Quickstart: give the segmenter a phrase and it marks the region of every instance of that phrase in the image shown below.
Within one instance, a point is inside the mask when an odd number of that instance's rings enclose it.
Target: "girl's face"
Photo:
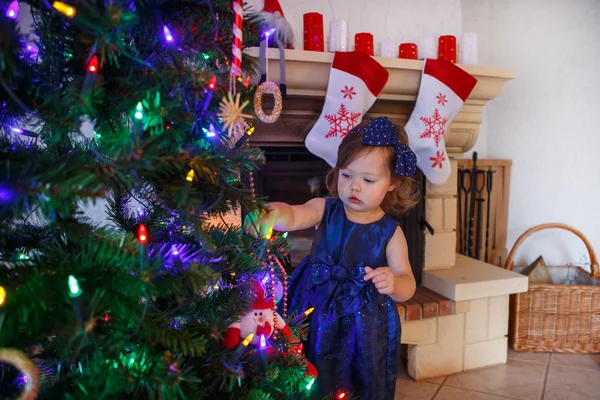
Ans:
[[[384,158],[384,153],[377,149],[357,158],[344,168],[340,169],[338,176],[338,195],[347,208],[353,211],[361,213],[377,210],[383,201],[386,193],[395,189],[395,185],[391,183],[391,174]]]

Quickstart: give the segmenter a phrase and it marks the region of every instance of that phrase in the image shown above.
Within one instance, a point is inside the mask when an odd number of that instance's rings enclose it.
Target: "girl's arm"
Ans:
[[[386,254],[389,266],[394,276],[393,292],[389,294],[392,299],[397,302],[403,302],[408,300],[413,296],[416,289],[416,282],[413,274],[408,255],[408,250],[406,240],[402,230],[399,226],[386,248]]]
[[[416,289],[416,283],[413,275],[408,256],[408,251],[405,237],[401,228],[398,227],[386,248],[386,256],[389,265],[373,269],[370,266],[365,268],[366,273],[364,280],[372,280],[379,293],[389,295],[395,302],[403,302],[409,300],[413,295]]]
[[[274,223],[273,228],[278,231],[294,231],[306,229],[317,225],[321,220],[324,214],[325,202],[325,198],[314,198],[304,204],[292,206],[288,204],[279,202],[269,203],[270,210],[269,214],[273,214],[274,218]]]
[[[292,206],[288,204],[280,202],[274,202],[269,204],[269,213],[265,216],[261,216],[257,213],[252,213],[248,215],[244,223],[245,230],[251,234],[258,234],[259,237],[267,237],[271,228],[280,231],[293,231],[306,229],[317,225],[321,220],[324,214],[325,202],[325,198],[314,198],[304,204]]]

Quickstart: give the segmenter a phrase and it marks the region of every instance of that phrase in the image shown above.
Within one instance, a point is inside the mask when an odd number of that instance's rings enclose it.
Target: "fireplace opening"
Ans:
[[[270,201],[286,202],[292,205],[302,204],[314,197],[327,197],[328,193],[325,183],[326,176],[330,169],[329,165],[324,161],[311,153],[303,146],[280,147],[274,146],[260,146],[265,153],[266,163],[254,176],[254,180],[257,196],[264,196]],[[419,169],[415,177],[415,185],[419,186],[420,200],[417,205],[401,218],[397,220],[402,228],[406,237],[411,266],[418,284],[421,284],[421,275],[423,267],[425,238],[423,225],[425,209],[425,179]],[[310,251],[314,228],[288,233],[288,240],[293,248],[290,254],[290,265],[285,265],[289,273]]]

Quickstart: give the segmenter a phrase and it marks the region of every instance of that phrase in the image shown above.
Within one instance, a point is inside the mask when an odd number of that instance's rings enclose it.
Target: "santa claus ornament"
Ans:
[[[233,349],[240,346],[247,347],[252,344],[256,349],[260,349],[261,353],[272,357],[276,351],[271,345],[265,352],[266,345],[276,329],[282,337],[293,338],[293,334],[291,330],[284,320],[274,309],[274,300],[265,296],[265,290],[257,281],[251,280],[253,291],[256,296],[252,306],[251,310],[238,321],[230,325],[224,332],[223,346],[229,349]],[[315,367],[307,361],[306,376],[312,378],[316,378],[317,372]],[[238,352],[235,353],[239,356]]]
[[[225,332],[224,339],[224,345],[228,348],[235,348],[243,339],[247,338],[250,334],[254,335],[250,343],[255,345],[259,344],[260,337],[263,336],[268,340],[271,336],[276,328],[283,333],[285,328],[289,329],[281,317],[277,317],[275,323],[275,317],[277,313],[273,310],[273,299],[265,297],[265,291],[259,283],[253,280],[252,282],[253,288],[256,298],[252,305],[251,311],[242,317],[241,320],[230,325]]]

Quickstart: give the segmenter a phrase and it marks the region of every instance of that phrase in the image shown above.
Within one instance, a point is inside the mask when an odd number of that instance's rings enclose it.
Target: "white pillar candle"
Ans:
[[[380,53],[382,57],[398,58],[398,49],[394,42],[389,39],[385,39],[387,40],[382,41],[380,45],[381,50]]]
[[[476,33],[463,33],[461,39],[459,51],[459,63],[466,64],[477,64],[478,60],[478,42]]]
[[[347,51],[347,21],[339,19],[335,19],[330,21],[329,40],[329,51],[334,52],[338,51],[343,52]]]
[[[434,37],[430,36],[422,36],[419,40],[417,45],[418,49],[418,59],[424,59],[426,58],[437,59],[436,45],[436,41]]]

